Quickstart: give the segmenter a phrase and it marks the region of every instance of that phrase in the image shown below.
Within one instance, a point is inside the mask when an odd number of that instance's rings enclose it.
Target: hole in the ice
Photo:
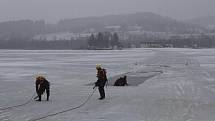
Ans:
[[[149,79],[158,75],[162,74],[164,72],[162,71],[151,71],[147,72],[145,71],[141,71],[139,72],[131,72],[124,74],[117,75],[109,78],[108,81],[107,85],[110,86],[114,86],[115,81],[121,77],[123,78],[126,74],[127,78],[127,81],[128,85],[126,86],[137,86],[143,83]],[[87,86],[91,86],[95,84],[93,83],[89,83],[91,84],[87,84]]]

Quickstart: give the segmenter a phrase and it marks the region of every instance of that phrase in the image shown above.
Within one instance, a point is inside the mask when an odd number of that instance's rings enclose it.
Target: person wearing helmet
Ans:
[[[100,95],[100,98],[98,99],[103,100],[105,97],[105,92],[104,88],[107,81],[106,72],[107,71],[100,66],[102,65],[96,65],[97,73],[97,77],[98,79],[96,83],[95,82],[95,87],[98,87]]]
[[[42,95],[45,91],[46,89],[47,98],[47,102],[49,100],[50,92],[50,85],[46,78],[45,77],[40,75],[41,76],[37,76],[36,79],[35,86],[36,84],[36,92],[38,96],[36,98],[35,96],[35,100],[37,98],[39,98],[39,99],[35,101],[41,101],[41,97]]]

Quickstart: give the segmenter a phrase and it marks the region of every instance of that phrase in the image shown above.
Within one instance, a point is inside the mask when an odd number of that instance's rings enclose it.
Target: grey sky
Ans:
[[[60,19],[69,18],[73,18],[89,16],[99,16],[113,14],[129,13],[142,12],[152,12],[182,20],[195,17],[206,16],[210,16],[215,15],[215,0],[0,0],[0,21],[12,20],[27,19],[43,19],[54,22]]]

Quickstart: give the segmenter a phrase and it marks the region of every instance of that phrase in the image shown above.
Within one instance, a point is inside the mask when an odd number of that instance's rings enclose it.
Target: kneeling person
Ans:
[[[114,86],[127,86],[128,85],[126,77],[127,79],[127,76],[126,76],[122,77],[121,77],[115,81]]]

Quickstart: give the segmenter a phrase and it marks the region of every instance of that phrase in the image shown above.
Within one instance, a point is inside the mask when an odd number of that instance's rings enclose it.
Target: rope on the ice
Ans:
[[[16,105],[3,108],[0,108],[0,111],[2,111],[8,110],[14,108],[20,107],[26,105],[31,102],[35,95],[35,92],[30,99],[25,102],[21,104]],[[2,112],[0,112],[1,115]]]
[[[96,90],[96,88],[91,92],[93,93],[90,93],[87,99],[81,104],[79,106],[73,107],[69,109],[64,110],[54,113],[47,115],[42,117],[29,120],[27,121],[35,121],[47,118],[53,116],[67,112],[80,108],[86,104],[90,99],[93,95]]]

